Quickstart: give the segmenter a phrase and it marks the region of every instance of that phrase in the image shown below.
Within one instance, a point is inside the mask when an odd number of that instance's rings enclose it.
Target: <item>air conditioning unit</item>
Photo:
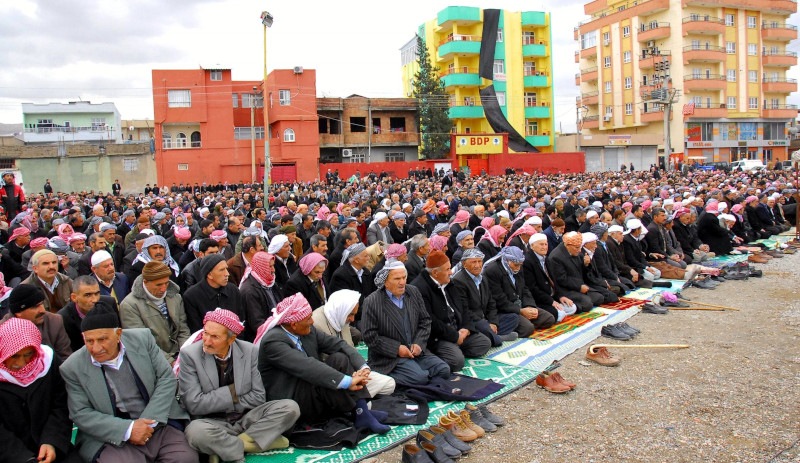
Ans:
[[[352,157],[353,153],[353,150],[351,149],[342,149],[342,157],[345,158]]]
[[[299,66],[295,66],[293,69],[294,74],[302,74],[303,72],[303,67]]]
[[[605,115],[603,120],[605,121],[603,122],[610,122],[612,118],[612,116],[608,114],[606,115]]]
[[[647,41],[647,47],[650,48],[655,47],[655,41],[653,40],[649,40],[651,41]]]

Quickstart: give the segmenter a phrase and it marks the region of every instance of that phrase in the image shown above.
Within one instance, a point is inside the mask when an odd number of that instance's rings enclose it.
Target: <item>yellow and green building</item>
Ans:
[[[424,38],[433,65],[439,68],[439,75],[449,96],[449,116],[453,123],[453,132],[459,134],[479,134],[508,133],[510,152],[552,152],[554,147],[554,106],[551,26],[550,13],[532,11],[520,12],[472,7],[450,6],[438,12],[437,17],[422,24],[416,33]],[[404,93],[410,97],[413,92],[413,76],[418,71],[416,41],[415,37],[401,49]]]

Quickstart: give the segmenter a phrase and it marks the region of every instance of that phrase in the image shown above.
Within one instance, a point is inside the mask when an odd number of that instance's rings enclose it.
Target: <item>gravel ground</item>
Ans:
[[[689,288],[683,294],[693,300],[736,307],[741,311],[673,311],[666,315],[639,314],[628,321],[643,332],[632,342],[691,344],[691,349],[673,350],[637,349],[611,349],[612,353],[622,358],[621,366],[609,368],[584,361],[582,349],[563,359],[559,373],[579,386],[563,396],[549,393],[532,384],[491,404],[490,409],[507,419],[508,425],[476,442],[470,455],[459,460],[464,463],[501,461],[506,462],[746,462],[779,463],[800,462],[800,278],[800,253],[759,265],[765,276],[744,281],[728,281],[713,290]],[[399,447],[378,456],[380,462],[400,462],[401,451]],[[600,337],[595,343],[625,343]]]

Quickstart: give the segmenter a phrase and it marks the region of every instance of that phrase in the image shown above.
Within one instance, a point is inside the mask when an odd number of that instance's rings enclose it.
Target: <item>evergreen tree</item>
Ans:
[[[449,104],[449,97],[438,75],[439,68],[432,65],[427,47],[423,38],[417,35],[417,43],[419,71],[415,74],[413,84],[413,95],[417,100],[417,126],[420,133],[421,154],[424,159],[442,159],[449,156],[450,146],[450,133],[452,124],[448,116]]]

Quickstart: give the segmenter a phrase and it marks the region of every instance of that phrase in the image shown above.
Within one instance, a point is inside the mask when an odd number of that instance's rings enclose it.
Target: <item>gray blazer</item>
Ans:
[[[372,369],[383,374],[389,374],[395,367],[398,362],[398,350],[400,345],[404,345],[403,323],[400,310],[389,299],[384,289],[379,289],[371,294],[364,300],[361,326],[363,338],[369,349],[369,364]],[[424,355],[433,355],[426,348],[431,329],[431,320],[419,290],[415,286],[405,285],[404,309],[409,311],[413,340],[413,344],[419,345],[423,350]]]
[[[101,369],[92,364],[90,354],[84,346],[68,358],[61,366],[60,372],[66,384],[70,417],[78,429],[76,444],[84,461],[91,461],[103,444],[119,446],[124,444],[123,440],[132,420],[114,417],[114,407]],[[148,329],[124,329],[121,340],[126,349],[125,361],[130,362],[148,392],[150,399],[141,416],[165,425],[169,419],[188,419],[188,415],[176,401],[177,381],[169,365]]]
[[[203,342],[196,342],[180,350],[179,390],[182,404],[193,418],[216,413],[246,412],[266,402],[266,395],[258,368],[258,351],[253,344],[238,339],[232,344],[231,358],[233,362],[234,386],[239,403],[233,403],[233,397],[228,386],[219,387],[219,377],[214,356],[203,352]]]
[[[368,245],[374,244],[378,241],[382,241],[387,245],[395,243],[391,235],[389,227],[387,225],[385,232],[385,240],[380,232],[380,227],[377,222],[371,226],[367,230],[367,239]]]
[[[357,351],[341,339],[325,334],[312,326],[310,334],[300,337],[304,352],[297,349],[294,343],[280,326],[276,326],[264,335],[259,349],[258,368],[267,393],[267,400],[293,399],[298,380],[302,380],[314,385],[336,390],[345,375],[321,361],[321,354],[333,354],[341,351],[348,357],[352,366],[357,369],[367,363]]]

